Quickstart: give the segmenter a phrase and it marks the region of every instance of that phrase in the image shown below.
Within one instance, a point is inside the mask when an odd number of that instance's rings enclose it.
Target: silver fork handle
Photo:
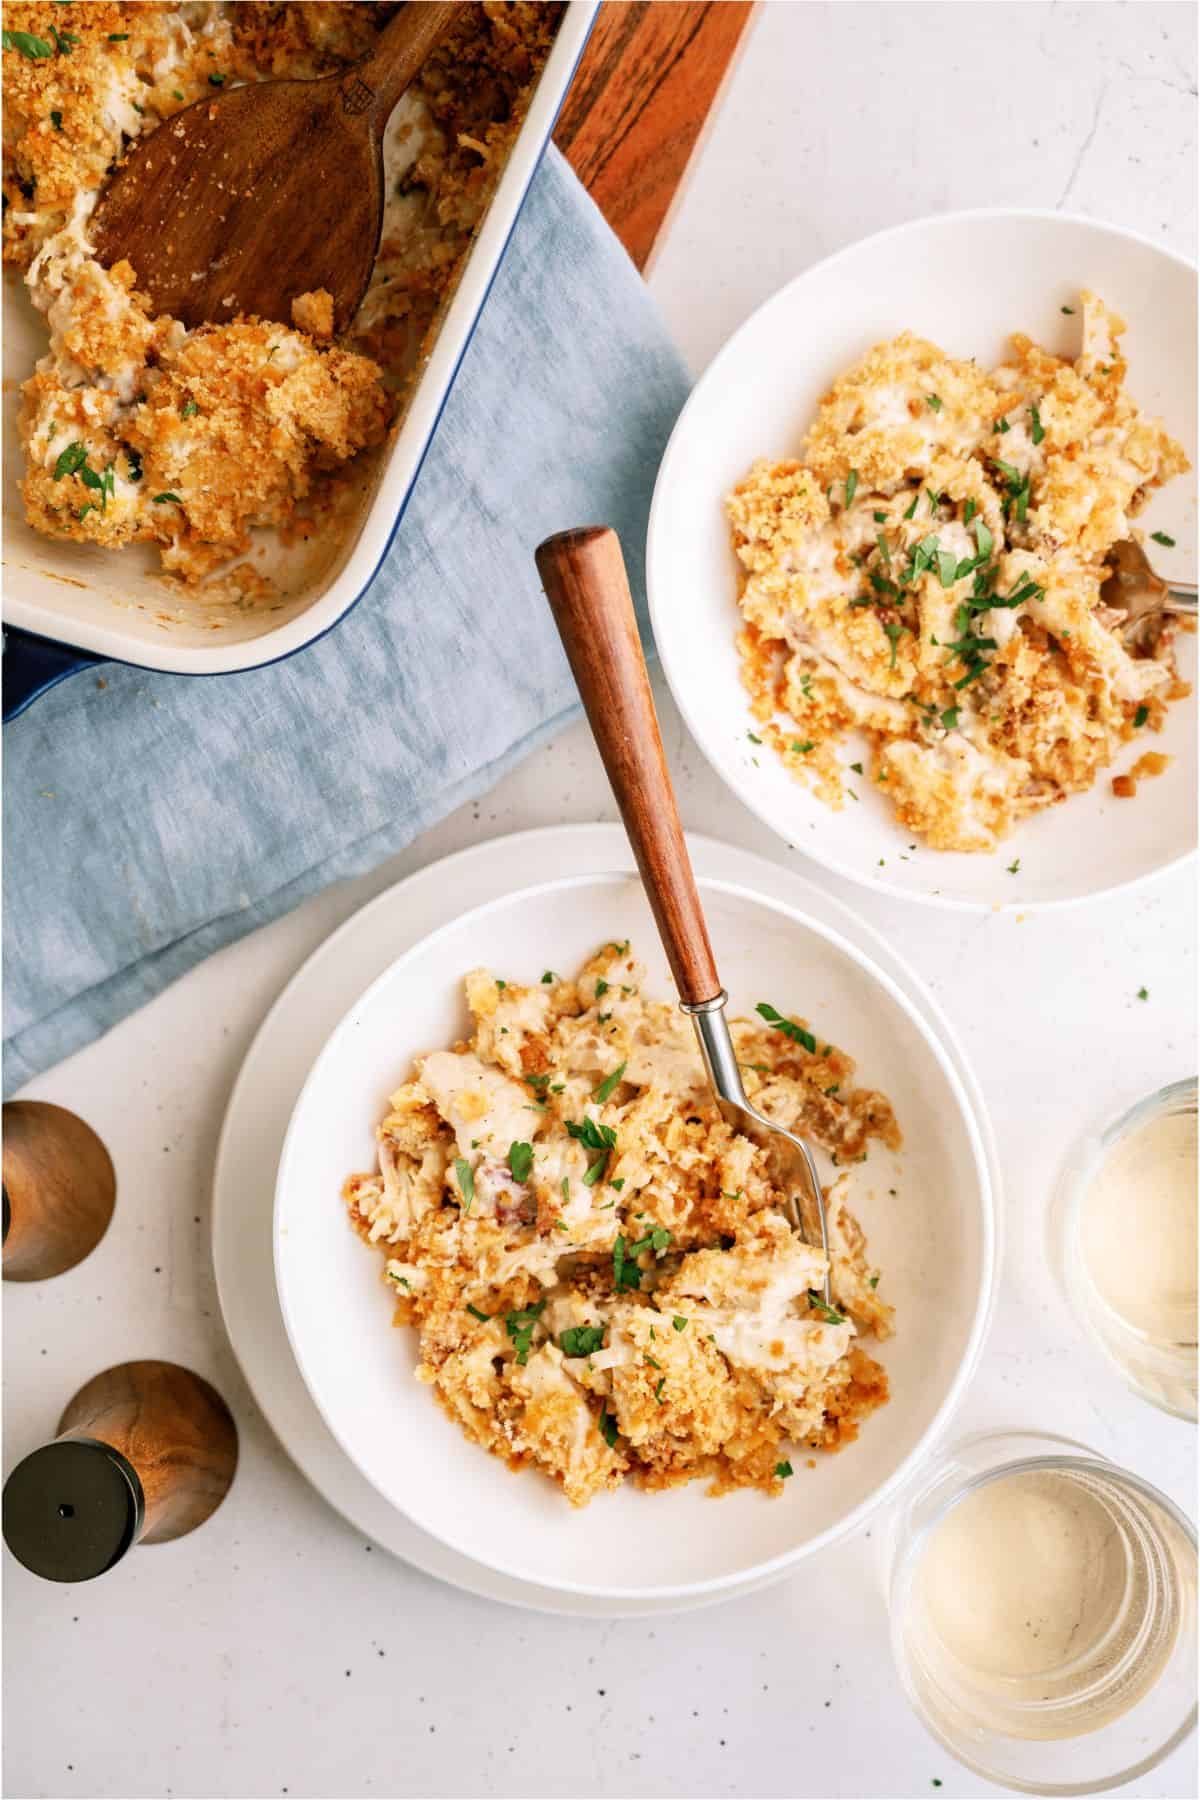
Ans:
[[[1173,580],[1168,583],[1168,593],[1164,606],[1164,610],[1186,616],[1196,617],[1197,613],[1197,584],[1180,580]]]

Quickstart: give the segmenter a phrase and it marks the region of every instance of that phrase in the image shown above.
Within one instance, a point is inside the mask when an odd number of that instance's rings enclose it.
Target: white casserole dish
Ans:
[[[292,655],[325,633],[363,596],[389,549],[437,423],[594,21],[598,0],[570,0],[500,181],[476,237],[401,426],[359,494],[357,513],[333,558],[292,589],[282,606],[250,610],[219,601],[190,602],[162,583],[153,546],[134,545],[116,553],[43,538],[26,524],[16,481],[23,462],[15,423],[20,387],[45,347],[45,327],[16,272],[6,271],[4,295],[4,365],[3,618],[10,631],[6,646],[6,718],[54,681],[89,660],[113,660],[178,674],[220,674],[249,669]],[[32,633],[44,642],[30,646],[20,633]],[[26,679],[22,660],[38,666]]]

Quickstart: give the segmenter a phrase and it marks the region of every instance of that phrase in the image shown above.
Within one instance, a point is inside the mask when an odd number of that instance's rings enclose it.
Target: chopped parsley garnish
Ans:
[[[182,501],[176,493],[169,491],[153,496],[153,503],[157,504],[162,503],[172,503],[182,505]]]
[[[599,1123],[588,1116],[582,1122],[566,1121],[567,1132],[587,1149],[600,1152],[599,1156],[591,1163],[583,1178],[585,1186],[593,1186],[605,1171],[612,1151],[616,1145],[616,1133],[613,1128]]]
[[[549,1073],[530,1073],[523,1076],[525,1082],[537,1091],[544,1089],[549,1084]]]
[[[666,1403],[663,1397],[663,1389],[665,1385],[665,1375],[658,1382],[654,1390],[656,1402],[661,1405]]]
[[[790,748],[793,753],[800,754],[806,754],[812,750],[815,746],[815,742],[810,740],[803,741],[797,740],[792,740]]]
[[[672,1320],[673,1329],[677,1332],[682,1332],[686,1327],[688,1323],[688,1318],[679,1315],[675,1315]]]
[[[504,991],[507,986],[507,982],[501,979],[496,979],[495,985],[499,991]],[[185,408],[185,412],[184,416],[187,416]]]
[[[831,1306],[826,1304],[820,1294],[815,1290],[810,1289],[807,1294],[811,1309],[824,1321],[833,1324],[839,1324],[845,1322],[844,1315]]]
[[[82,442],[74,441],[58,454],[54,467],[52,479],[56,481],[76,473],[86,462],[88,453],[87,448]]]
[[[1006,872],[1015,876],[1020,871],[1020,858],[1016,858],[1010,865],[1007,865]]]
[[[750,731],[747,731],[747,737],[750,742],[756,745],[761,745],[763,741],[761,737]]]
[[[640,1285],[640,1272],[635,1262],[628,1254],[626,1240],[623,1234],[618,1234],[614,1241],[613,1252],[613,1273],[614,1287],[618,1293],[625,1289],[637,1289]]]
[[[907,628],[903,625],[898,623],[888,623],[883,626],[884,632],[890,643],[890,654],[889,669],[896,669],[898,640]]]
[[[1073,307],[1066,305],[1062,305],[1060,309],[1061,312],[1066,315],[1073,315],[1075,310]]]
[[[552,984],[557,978],[552,970],[546,970],[541,978],[542,984]]]
[[[963,514],[963,522],[964,526],[968,526],[978,510],[977,502],[972,498],[966,501]]]
[[[530,1143],[515,1140],[510,1146],[507,1158],[510,1170],[515,1180],[524,1184],[531,1174],[533,1162],[533,1149]]]
[[[1145,704],[1139,705],[1135,713],[1133,722],[1136,729],[1142,728],[1146,723],[1149,716],[1149,709]]]
[[[785,1479],[792,1476],[794,1473],[793,1467],[789,1460],[783,1460],[776,1464],[774,1471],[775,1476],[780,1479]]]
[[[458,1185],[464,1201],[464,1215],[469,1212],[474,1198],[474,1173],[470,1164],[466,1159],[459,1157],[455,1163],[455,1171]]]
[[[1157,530],[1150,534],[1153,541],[1158,543],[1163,546],[1168,548],[1176,546],[1176,540],[1171,536],[1165,532]]]
[[[849,765],[852,771],[861,776],[864,772],[863,766],[861,762],[854,762]]]
[[[605,1411],[600,1416],[598,1423],[599,1430],[610,1448],[615,1446],[618,1434],[617,1421],[615,1415]]]
[[[874,522],[881,524],[886,523],[887,519],[887,512],[875,510],[872,515]]]
[[[0,42],[4,50],[15,49],[32,61],[54,56],[54,46],[43,39],[27,32],[4,30],[0,36]]]
[[[848,509],[852,505],[858,486],[858,473],[853,468],[846,479],[845,486],[845,505]]]
[[[219,87],[224,85],[228,77],[223,73],[214,72],[209,74],[207,79],[210,85]]]
[[[943,403],[940,397],[935,394],[926,395],[926,402],[931,411],[936,413],[941,411]]]
[[[661,1256],[668,1247],[672,1239],[672,1233],[666,1227],[654,1227],[650,1232],[628,1247],[626,1254],[631,1257],[635,1256],[648,1249],[652,1249],[657,1256]]]
[[[130,34],[124,33],[113,33],[107,35],[107,41],[114,42],[127,41]]]
[[[561,1186],[564,1203],[569,1205],[570,1199],[570,1188],[569,1177],[563,1176]]]
[[[878,1274],[876,1274],[869,1278],[868,1286],[873,1290],[877,1288],[880,1278]]]
[[[125,452],[126,456],[128,479],[133,482],[139,482],[143,477],[143,467],[141,454],[135,449],[127,447]]]
[[[477,1308],[472,1304],[468,1303],[466,1309],[470,1315],[480,1322],[489,1322],[491,1315]]]
[[[759,1003],[755,1009],[761,1017],[792,1040],[800,1044],[811,1054],[816,1054],[816,1041],[813,1035],[803,1027],[786,1018],[768,1003]]]
[[[920,496],[919,490],[914,496],[910,507],[904,512],[903,516],[906,521],[911,521],[915,516],[916,511]]]
[[[51,109],[49,116],[56,130],[62,131],[62,111],[55,109]]]
[[[1034,445],[1040,445],[1044,438],[1045,431],[1041,421],[1038,406],[1034,404],[1030,407],[1031,425],[1031,438]]]
[[[940,584],[945,590],[953,587],[958,576],[959,561],[952,553],[940,548],[935,552],[935,560]]]
[[[1137,998],[1141,1001],[1147,1001],[1149,996],[1148,989],[1144,986],[1137,991]]]
[[[532,1345],[533,1328],[548,1302],[544,1299],[528,1307],[508,1313],[505,1317],[505,1326],[516,1350],[516,1361],[522,1365],[526,1364]]]
[[[957,725],[959,717],[959,708],[949,708],[942,712],[941,717],[941,722],[944,728],[948,731],[954,729]]]
[[[602,1346],[604,1335],[604,1325],[585,1325],[564,1330],[560,1335],[559,1344],[565,1355],[569,1357],[587,1357]]]
[[[609,989],[609,982],[603,978],[598,978],[595,987],[595,998],[600,999]]]
[[[182,407],[180,416],[185,419],[196,415],[200,412],[198,405],[193,399],[189,398],[184,403]],[[497,985],[503,986],[503,983]]]

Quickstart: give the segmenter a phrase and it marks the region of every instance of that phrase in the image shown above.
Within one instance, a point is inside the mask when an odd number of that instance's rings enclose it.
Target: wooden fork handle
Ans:
[[[459,10],[458,0],[408,0],[384,27],[371,53],[347,72],[342,84],[343,104],[351,111],[358,110],[358,97],[364,85],[370,94],[369,109],[379,130]]]
[[[699,1005],[719,997],[721,989],[666,763],[619,540],[611,527],[594,526],[565,531],[546,540],[536,551],[537,566],[598,747],[636,857],[680,997],[685,1005]]]

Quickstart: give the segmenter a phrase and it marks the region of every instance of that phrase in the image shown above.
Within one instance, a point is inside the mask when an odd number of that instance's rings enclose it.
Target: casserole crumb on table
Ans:
[[[129,143],[215,88],[239,82],[325,75],[364,54],[393,4],[197,4],[19,3],[4,5],[4,259],[22,268],[33,303],[46,317],[50,346],[24,386],[19,422],[26,461],[23,493],[28,521],[43,534],[113,548],[143,540],[159,545],[163,571],[190,585],[215,577],[250,600],[274,595],[268,575],[232,561],[249,549],[252,527],[273,527],[283,536],[337,530],[339,492],[362,455],[380,445],[403,411],[409,382],[425,356],[551,45],[562,7],[494,0],[469,5],[391,117],[384,146],[387,200],[380,251],[367,295],[344,342],[331,342],[323,294],[300,296],[290,325],[242,318],[189,331],[176,319],[152,317],[128,262],[103,269],[88,250],[87,222],[109,173]]]

